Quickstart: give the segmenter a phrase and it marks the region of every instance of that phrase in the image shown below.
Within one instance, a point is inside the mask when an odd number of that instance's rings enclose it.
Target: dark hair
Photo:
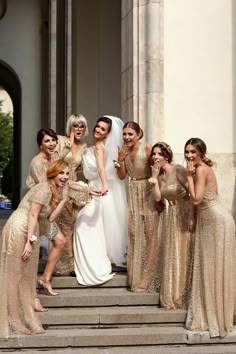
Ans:
[[[123,129],[128,128],[130,128],[134,130],[137,134],[138,136],[139,134],[139,140],[142,139],[143,135],[143,131],[140,127],[139,124],[133,121],[129,121],[125,123],[123,127]]]
[[[58,138],[56,133],[53,129],[49,128],[43,128],[39,130],[37,134],[37,143],[39,148],[42,144],[43,139],[45,135],[47,135],[53,138],[57,141],[58,141]]]
[[[190,138],[186,143],[184,148],[184,152],[187,146],[188,145],[193,145],[197,150],[202,161],[209,166],[213,166],[213,162],[208,158],[206,156],[207,151],[207,147],[205,143],[202,139],[198,138]]]
[[[155,148],[160,148],[162,155],[167,159],[168,163],[171,163],[173,158],[173,153],[171,148],[167,143],[163,142],[159,142],[155,144],[152,147],[151,154],[151,158],[153,154]]]
[[[112,126],[112,120],[110,118],[106,117],[100,117],[97,121],[93,131],[94,131],[96,127],[99,122],[103,122],[107,124],[108,124],[108,134],[111,130]]]

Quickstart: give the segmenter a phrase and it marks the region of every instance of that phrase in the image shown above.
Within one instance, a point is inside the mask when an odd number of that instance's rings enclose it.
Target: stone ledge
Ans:
[[[20,348],[55,348],[78,347],[120,346],[121,345],[139,345],[182,344],[186,343],[186,330],[180,327],[174,328],[170,327],[148,327],[144,328],[135,328],[98,329],[61,329],[49,330],[44,334],[40,335],[24,336],[9,339],[5,341],[0,341],[0,349],[9,348],[7,349]]]
[[[64,289],[60,290],[58,296],[49,296],[42,294],[39,295],[42,302],[43,306],[48,307],[76,307],[105,306],[111,306],[148,305],[158,305],[159,301],[159,294],[139,294],[131,292],[125,288],[98,288],[100,289],[92,288],[87,289]]]
[[[172,311],[168,311],[158,308],[155,306],[136,306],[134,307],[115,307],[109,308],[105,307],[95,308],[67,308],[63,309],[59,308],[52,308],[46,313],[39,313],[39,317],[43,324],[50,325],[77,325],[81,324],[88,325],[86,324],[107,325],[129,324],[168,323],[185,323],[186,311],[182,310]]]
[[[55,288],[81,288],[87,289],[92,287],[85,287],[81,285],[78,284],[76,277],[66,276],[62,276],[58,277],[53,277],[52,282],[52,287]],[[117,273],[112,279],[105,283],[95,287],[95,286],[92,288],[96,288],[117,287],[128,287],[128,282],[127,273],[123,272],[125,273]]]

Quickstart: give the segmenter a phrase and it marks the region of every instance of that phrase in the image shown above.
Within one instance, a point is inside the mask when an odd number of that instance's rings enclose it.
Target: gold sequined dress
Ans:
[[[190,302],[187,317],[186,327],[191,330],[208,330],[211,337],[224,336],[231,330],[233,323],[235,300],[235,283],[236,277],[235,262],[236,258],[235,249],[235,225],[232,216],[223,207],[219,202],[215,193],[206,188],[202,202],[197,207],[197,220],[195,236],[195,242],[192,286]]]
[[[128,269],[129,284],[132,290],[141,284],[151,291],[156,291],[158,287],[157,260],[158,232],[157,234],[159,216],[152,193],[152,186],[149,184],[148,179],[151,175],[150,166],[146,152],[145,145],[141,143],[133,161],[131,160],[128,154],[125,161],[127,172],[130,178],[129,189],[129,234],[128,257],[127,267]]]
[[[31,257],[24,262],[20,259],[25,245],[27,237],[28,215],[32,202],[36,202],[43,205],[39,217],[42,221],[50,214],[52,210],[50,206],[51,192],[46,182],[33,186],[21,201],[18,207],[8,219],[2,231],[0,249],[0,334],[0,338],[6,338],[14,334],[22,333],[26,330],[30,330],[33,334],[43,329],[34,311],[34,303],[39,251],[39,239],[32,245],[33,251]],[[37,236],[38,231],[34,232]]]
[[[168,201],[168,210],[164,211],[160,216],[159,231],[161,241],[160,250],[161,266],[162,270],[160,294],[160,305],[167,309],[186,308],[187,302],[188,281],[190,266],[190,235],[188,231],[188,221],[189,199],[185,186],[187,182],[186,171],[184,167],[178,165],[174,165],[172,170],[166,180],[160,180],[160,189],[162,197]]]
[[[66,245],[62,253],[62,255],[55,269],[54,274],[59,275],[65,275],[75,270],[74,269],[73,241],[73,234],[74,226],[76,215],[75,211],[70,203],[67,203],[63,211],[58,219],[57,218],[57,223],[66,239]],[[76,154],[74,156],[70,150],[64,158],[64,159],[69,165],[69,177],[71,181],[78,181],[78,175],[81,164],[82,158],[83,153],[87,145],[82,143]],[[59,153],[65,149],[65,142],[69,142],[67,138],[63,136],[58,136],[59,144]]]
[[[49,161],[44,159],[38,154],[32,159],[30,163],[27,177],[26,182],[26,184],[29,189],[37,184],[41,182],[45,182],[47,180],[46,173],[48,167],[50,163]]]

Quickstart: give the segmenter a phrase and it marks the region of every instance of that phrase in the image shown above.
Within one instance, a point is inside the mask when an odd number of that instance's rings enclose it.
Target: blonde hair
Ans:
[[[48,184],[52,194],[52,197],[50,201],[50,206],[54,208],[57,206],[58,200],[57,189],[53,179],[62,171],[67,167],[68,167],[68,163],[65,161],[61,159],[60,159],[51,163],[48,168],[46,174],[47,174],[47,178]]]
[[[71,132],[71,128],[73,124],[73,123],[77,123],[77,124],[81,123],[85,125],[85,132],[84,136],[88,136],[89,132],[86,118],[81,114],[73,114],[67,119],[66,130],[66,134],[69,138]]]

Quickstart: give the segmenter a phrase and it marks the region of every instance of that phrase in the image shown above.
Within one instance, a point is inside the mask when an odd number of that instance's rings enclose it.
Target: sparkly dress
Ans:
[[[31,160],[28,172],[28,175],[26,180],[26,184],[29,189],[37,184],[41,182],[45,182],[47,180],[46,173],[48,167],[50,163],[49,161],[44,159],[38,154]]]
[[[73,271],[74,271],[73,241],[73,233],[76,214],[75,210],[70,203],[67,203],[63,211],[57,221],[59,227],[66,239],[66,245],[63,250],[62,255],[55,269],[54,274],[59,275],[66,275]],[[72,181],[78,181],[78,175],[81,164],[82,158],[83,153],[86,147],[86,144],[81,144],[81,145],[76,154],[77,155],[73,155],[71,151],[68,152],[64,158],[64,159],[69,165],[69,179]],[[63,136],[58,136],[59,145],[59,153],[63,152],[65,148],[65,143],[69,140]]]
[[[193,268],[193,276],[190,303],[188,310],[186,327],[191,330],[208,330],[211,337],[224,336],[232,329],[233,323],[235,300],[235,285],[236,273],[235,262],[236,258],[235,249],[235,225],[231,214],[224,209],[219,202],[215,193],[206,188],[202,202],[197,207],[197,220],[195,236],[194,261]]]
[[[130,178],[129,189],[129,235],[128,258],[128,265],[127,263],[129,284],[132,290],[140,285],[140,283],[144,284],[149,291],[156,291],[159,285],[157,271],[158,232],[157,234],[159,216],[152,193],[152,186],[149,184],[148,179],[151,175],[150,166],[146,152],[145,145],[141,143],[133,161],[131,160],[128,154],[125,161],[127,172]]]
[[[161,241],[160,250],[160,260],[162,272],[160,294],[160,305],[167,309],[186,308],[187,303],[188,285],[190,266],[190,234],[188,231],[188,221],[189,199],[188,193],[184,187],[187,182],[186,171],[184,167],[177,165],[176,164],[167,179],[168,180],[160,180],[160,189],[162,197],[168,201],[168,210],[164,211],[160,217],[159,232]]]
[[[39,238],[32,246],[33,251],[31,257],[24,262],[21,259],[21,255],[24,249],[27,237],[28,215],[32,202],[39,203],[43,205],[39,215],[39,220],[43,221],[53,211],[49,204],[51,199],[51,192],[47,182],[43,182],[38,184],[30,189],[29,191],[21,201],[18,207],[8,219],[3,229],[1,238],[0,251],[0,319],[0,338],[7,338],[14,334],[25,333],[28,329],[33,333],[38,333],[42,328],[40,323],[34,311],[34,302],[39,252]],[[38,231],[34,232],[37,236]]]

